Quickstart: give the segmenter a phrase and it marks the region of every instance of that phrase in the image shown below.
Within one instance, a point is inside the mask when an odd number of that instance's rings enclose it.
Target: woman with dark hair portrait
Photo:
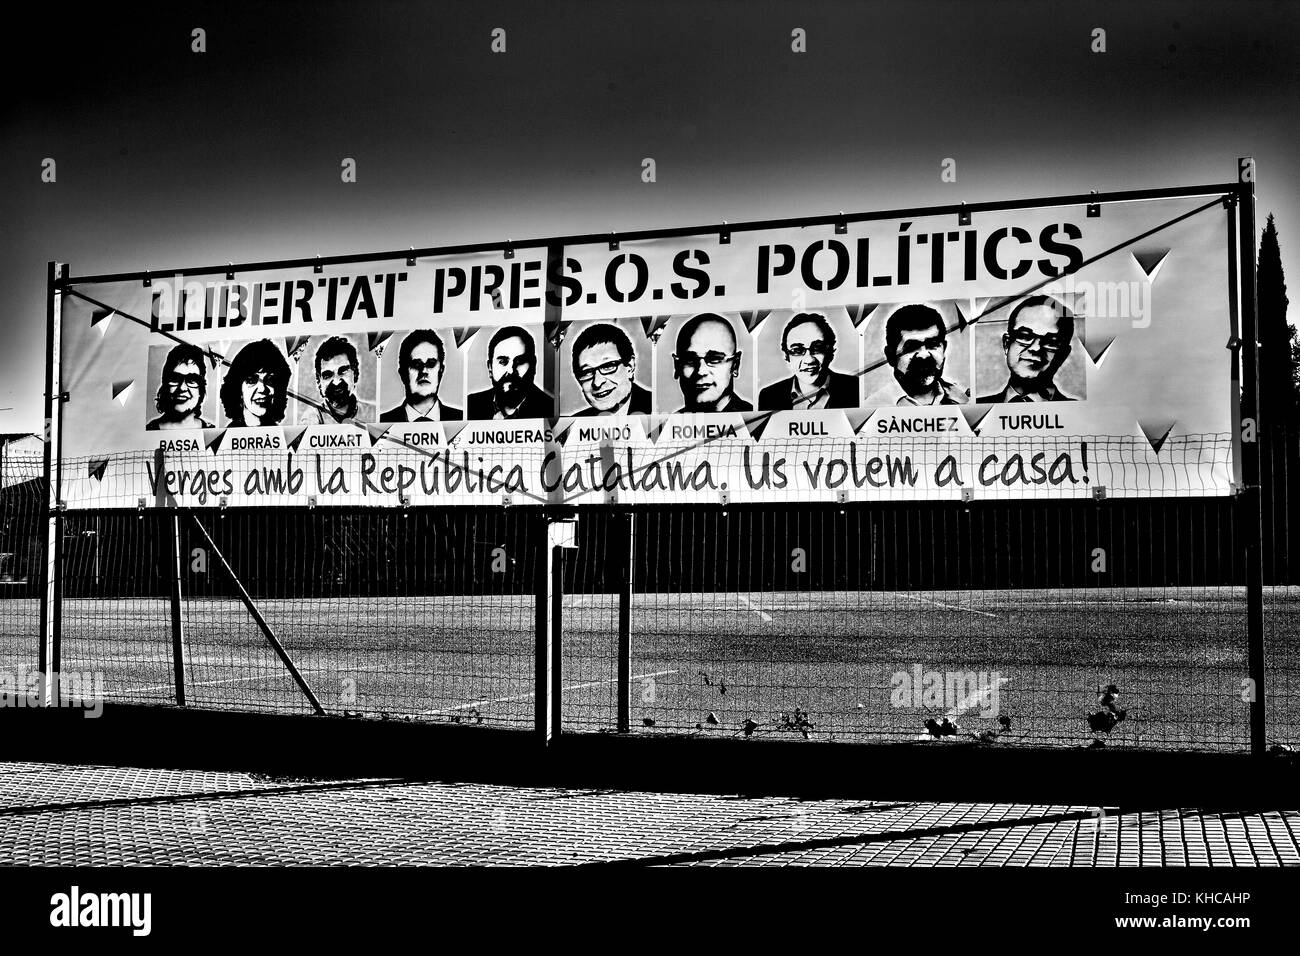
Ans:
[[[255,427],[281,424],[287,405],[287,391],[290,378],[290,367],[282,352],[269,340],[263,339],[246,344],[236,355],[222,383],[220,398],[230,425],[234,427]]]

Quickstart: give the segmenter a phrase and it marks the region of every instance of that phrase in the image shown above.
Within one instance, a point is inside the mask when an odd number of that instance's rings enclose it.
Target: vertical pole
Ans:
[[[61,609],[61,561],[62,517],[60,506],[61,482],[61,425],[62,391],[60,370],[61,352],[61,292],[57,287],[58,282],[67,277],[67,265],[49,261],[47,268],[47,327],[45,437],[43,463],[47,494],[46,510],[47,518],[45,557],[41,598],[40,642],[38,653],[38,668],[42,676],[41,702],[44,707],[56,705]]]
[[[550,740],[556,739],[562,732],[563,679],[562,656],[562,612],[564,589],[565,547],[556,547],[554,541],[548,539],[548,550],[551,555],[552,574],[551,591],[550,668],[549,682],[550,686]]]
[[[549,744],[553,732],[552,721],[553,713],[550,705],[552,689],[552,633],[553,621],[551,613],[554,581],[553,576],[554,550],[551,546],[549,520],[544,512],[538,512],[532,523],[538,551],[535,572],[536,591],[535,620],[535,681],[534,704],[535,730],[542,744]]]
[[[179,511],[173,510],[170,517],[172,550],[171,605],[172,646],[175,683],[176,702],[178,706],[186,707],[185,686],[185,666],[187,658],[185,647],[181,609],[182,595],[182,558],[180,516]]]
[[[635,513],[629,510],[625,516],[626,530],[624,536],[627,551],[620,582],[618,611],[617,686],[617,732],[626,733],[630,731],[631,632],[630,627],[631,605],[634,582],[636,551],[635,541],[636,527]]]
[[[545,431],[546,437],[542,448],[546,483],[551,489],[534,525],[541,551],[536,567],[535,682],[534,718],[536,732],[543,744],[549,744],[559,728],[558,669],[560,654],[560,603],[562,599],[562,558],[557,560],[551,529],[551,507],[563,504],[564,496],[559,478],[562,474],[562,446],[554,439],[553,428],[556,410],[553,406]],[[554,281],[563,260],[563,246],[547,246],[543,340],[540,344],[543,353],[540,359],[544,390],[558,403],[558,363],[563,291]]]
[[[1240,441],[1244,490],[1239,501],[1241,525],[1244,540],[1246,565],[1248,666],[1253,694],[1250,704],[1250,742],[1252,755],[1261,756],[1266,752],[1265,675],[1263,628],[1262,500],[1260,446],[1262,435],[1261,410],[1259,406],[1259,349],[1257,319],[1257,238],[1255,232],[1255,164],[1253,158],[1238,159],[1239,236],[1242,265],[1240,270],[1242,327],[1241,334],[1243,388],[1241,397],[1243,425],[1248,418],[1254,422],[1254,441]]]

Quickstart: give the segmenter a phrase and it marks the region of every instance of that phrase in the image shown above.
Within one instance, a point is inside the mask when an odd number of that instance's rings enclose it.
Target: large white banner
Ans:
[[[963,226],[955,213],[584,245],[516,250],[216,276],[73,284],[62,309],[63,492],[69,507],[135,507],[139,504],[456,504],[751,502],[1080,497],[1227,494],[1232,489],[1235,394],[1227,215],[1213,195],[1104,204],[1098,217],[1079,205],[984,210]]]

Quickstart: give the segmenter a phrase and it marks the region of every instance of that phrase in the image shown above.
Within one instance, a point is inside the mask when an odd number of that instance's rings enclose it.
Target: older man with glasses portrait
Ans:
[[[790,377],[763,388],[759,395],[759,408],[765,410],[791,410],[856,408],[859,403],[859,385],[856,376],[833,371],[831,365],[836,355],[836,334],[824,315],[811,312],[795,314],[784,327],[781,345],[784,360],[791,373]]]
[[[573,374],[589,407],[575,413],[575,417],[647,414],[651,411],[651,393],[635,383],[636,357],[632,342],[623,330],[611,323],[599,323],[585,327],[575,339],[572,351]]]
[[[1016,403],[1074,401],[1078,399],[1061,391],[1053,379],[1070,354],[1074,330],[1074,318],[1062,304],[1049,296],[1037,295],[1025,299],[1012,312],[1001,340],[1009,375],[1007,383],[999,392],[979,397],[979,403]]]

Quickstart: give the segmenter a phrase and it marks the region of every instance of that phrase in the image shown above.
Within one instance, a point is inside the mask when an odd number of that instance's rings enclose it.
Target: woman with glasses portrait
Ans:
[[[155,406],[160,415],[146,423],[146,430],[197,428],[210,428],[214,425],[202,417],[202,409],[207,393],[204,352],[197,346],[185,343],[172,348],[164,360],[159,387],[155,396]]]

